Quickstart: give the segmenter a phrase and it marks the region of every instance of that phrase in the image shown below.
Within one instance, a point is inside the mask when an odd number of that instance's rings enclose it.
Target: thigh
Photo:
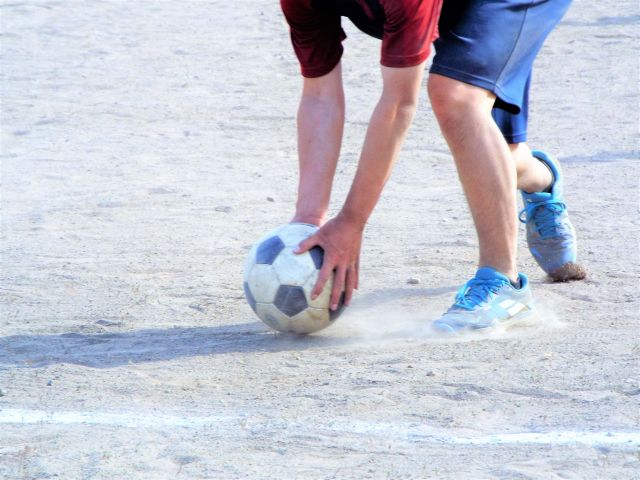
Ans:
[[[435,43],[436,52],[431,71],[490,90],[498,97],[497,106],[513,113],[518,113],[524,102],[533,62],[545,39],[567,10],[571,0],[451,0],[444,3],[439,25],[440,37]]]

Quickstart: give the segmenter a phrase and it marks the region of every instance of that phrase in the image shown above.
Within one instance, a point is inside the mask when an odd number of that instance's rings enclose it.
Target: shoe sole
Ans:
[[[505,331],[515,326],[529,326],[535,324],[535,318],[533,315],[533,307],[527,307],[510,318],[483,328],[467,328],[456,331],[447,331],[440,329],[436,329],[432,330],[438,335],[447,336],[485,335],[486,334],[490,335],[496,332]]]
[[[568,262],[557,269],[553,271],[548,273],[549,277],[555,282],[565,282],[585,279],[588,273],[585,267],[574,262]]]
[[[533,325],[535,322],[535,318],[533,315],[533,307],[528,307],[524,310],[523,310],[514,316],[500,323],[496,324],[494,328],[498,328],[502,330],[506,330],[511,328],[515,326],[524,326]]]

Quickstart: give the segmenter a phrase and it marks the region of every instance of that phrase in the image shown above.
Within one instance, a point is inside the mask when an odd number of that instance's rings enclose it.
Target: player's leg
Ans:
[[[453,155],[461,182],[474,220],[480,246],[479,267],[493,267],[514,282],[518,278],[516,264],[517,223],[516,194],[516,170],[511,158],[511,153],[503,136],[493,119],[491,113],[496,96],[487,90],[444,76],[432,74],[429,79],[428,87],[433,110]]]
[[[550,187],[553,181],[553,177],[549,168],[543,163],[534,157],[527,144],[528,104],[529,91],[531,80],[531,74],[529,74],[523,86],[524,90],[519,111],[508,111],[503,108],[495,107],[492,111],[492,115],[508,144],[512,154],[512,158],[516,168],[518,189],[530,192],[542,191]]]
[[[531,150],[526,142],[509,144],[510,149],[517,173],[517,186],[519,190],[530,192],[535,192],[544,191],[550,188],[554,179],[550,169],[542,162],[534,157]]]
[[[429,81],[429,92],[434,112],[452,152],[474,221],[480,246],[479,268],[474,277],[459,290],[453,305],[446,314],[434,322],[433,327],[442,332],[455,333],[467,330],[489,328],[497,323],[506,324],[513,320],[522,318],[532,307],[533,302],[527,276],[517,273],[516,262],[517,229],[516,192],[516,169],[511,157],[511,150],[490,114],[495,98],[491,92],[447,77],[431,74]]]
[[[555,281],[565,281],[582,279],[586,277],[586,270],[576,262],[577,258],[577,242],[575,230],[569,218],[566,204],[563,193],[563,175],[559,162],[552,156],[542,151],[534,151],[530,153],[534,161],[542,164],[551,172],[552,180],[549,186],[539,190],[521,191],[524,207],[520,215],[520,220],[526,224],[527,238],[527,243],[531,253],[541,268]]]
[[[526,143],[526,128],[528,108],[528,92],[530,81],[530,76],[525,85],[525,92],[519,113],[511,113],[501,109],[494,109],[493,116],[508,142],[518,174],[518,187],[522,193],[524,207],[519,219],[526,224],[527,241],[530,252],[542,269],[555,281],[577,280],[586,277],[586,269],[577,263],[577,242],[575,230],[569,218],[566,204],[563,193],[563,176],[560,164],[554,157],[542,151],[531,151]]]
[[[532,299],[526,276],[520,274],[514,285],[516,234],[515,222],[517,169],[509,145],[523,142],[526,137],[526,110],[517,123],[501,125],[471,96],[465,96],[457,108],[455,92],[468,91],[474,87],[494,95],[495,102],[492,106],[512,114],[519,114],[527,93],[532,63],[545,38],[567,9],[569,1],[533,2],[526,0],[467,0],[464,4],[444,3],[440,24],[440,38],[436,42],[436,53],[431,70],[432,74],[429,82],[430,96],[444,134],[451,147],[476,225],[481,246],[481,267],[473,278],[462,287],[449,311],[433,324],[436,329],[455,332],[468,329],[483,328],[514,321],[532,308]],[[486,252],[508,259],[512,269],[499,271],[484,264]],[[502,242],[490,245],[486,224],[501,230]],[[457,117],[466,130],[455,134],[453,125],[447,125]],[[501,217],[490,221],[486,218],[493,215]],[[441,77],[448,77],[451,81],[446,83]],[[467,84],[472,87],[463,88],[458,84]],[[479,139],[475,132],[481,133],[484,139]],[[521,167],[528,170],[526,162]]]

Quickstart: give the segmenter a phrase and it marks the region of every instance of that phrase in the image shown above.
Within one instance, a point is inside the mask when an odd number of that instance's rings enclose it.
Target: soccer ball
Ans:
[[[322,292],[315,300],[311,300],[310,296],[318,277],[323,260],[324,252],[322,248],[317,246],[302,254],[293,253],[299,243],[316,232],[319,228],[311,224],[291,223],[277,228],[266,235],[251,249],[245,265],[244,274],[244,290],[247,301],[259,318],[270,327],[281,332],[310,333],[323,329],[333,323],[342,312],[344,305],[344,293],[336,310],[332,312],[329,308],[333,276],[328,280]]]

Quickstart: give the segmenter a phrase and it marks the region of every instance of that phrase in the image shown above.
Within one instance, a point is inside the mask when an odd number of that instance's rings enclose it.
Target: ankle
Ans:
[[[518,188],[526,193],[534,193],[543,192],[550,193],[555,181],[554,175],[550,167],[543,161],[532,155],[527,169],[519,175],[518,182]]]
[[[545,162],[541,160],[536,157],[533,157],[537,160],[545,167],[548,172],[549,176],[548,182],[546,186],[542,189],[540,191],[548,193],[551,193],[552,188],[555,182],[555,176],[549,165]]]
[[[497,262],[480,262],[478,268],[488,267],[505,276],[513,286],[519,284],[519,275],[516,269],[505,265],[499,267]]]

